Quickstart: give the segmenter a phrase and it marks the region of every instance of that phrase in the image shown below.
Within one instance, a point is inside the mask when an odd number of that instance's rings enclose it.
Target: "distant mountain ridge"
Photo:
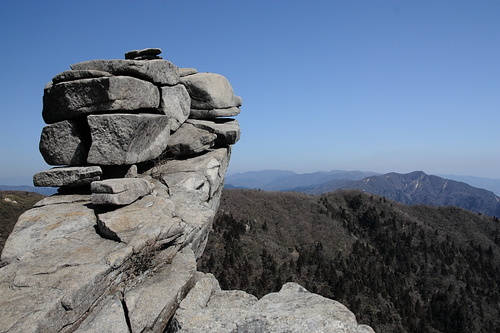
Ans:
[[[0,191],[20,191],[33,192],[48,196],[52,195],[56,193],[57,193],[57,188],[47,187],[37,187],[25,185],[0,185]]]
[[[332,181],[359,180],[371,176],[381,174],[369,171],[345,171],[341,170],[323,171],[299,174],[292,171],[278,170],[265,170],[261,171],[253,171],[234,174],[226,176],[226,184],[233,188],[237,188],[260,189],[270,191],[303,191],[310,188],[313,188],[327,182]]]
[[[389,173],[383,175],[367,171],[344,171],[336,170],[329,172],[319,172],[307,174],[292,174],[288,171],[281,173],[276,169],[271,173],[264,172],[268,175],[265,182],[258,179],[259,172],[253,172],[251,177],[245,177],[245,174],[240,174],[234,179],[230,175],[226,181],[228,187],[255,188],[272,191],[294,191],[312,194],[318,194],[330,192],[341,189],[358,189],[373,194],[379,195],[406,204],[423,204],[437,206],[457,206],[475,212],[495,216],[500,216],[500,197],[488,190],[474,187],[467,183],[425,174],[423,171],[415,171],[407,174]],[[238,182],[239,179],[246,179],[246,182]],[[275,175],[274,180],[270,175]]]

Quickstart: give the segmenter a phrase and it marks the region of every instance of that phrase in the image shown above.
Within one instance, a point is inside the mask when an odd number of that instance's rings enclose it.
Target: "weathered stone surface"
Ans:
[[[182,77],[189,75],[196,74],[198,73],[198,70],[195,68],[179,68],[179,72],[181,78]]]
[[[192,155],[206,150],[213,147],[217,135],[204,129],[197,128],[191,124],[184,123],[170,138],[167,150],[171,153],[177,156],[183,156]]]
[[[298,332],[335,332],[358,333],[372,333],[373,331],[370,327],[363,325],[358,325],[354,316],[346,307],[337,302],[309,292],[304,288],[295,283],[286,283],[278,293],[271,293],[258,300],[253,296],[241,291],[218,291],[216,287],[200,287],[196,285],[181,304],[172,321],[169,328],[173,332]],[[198,293],[202,292],[210,293],[209,299],[204,306],[206,296],[191,297],[191,292]],[[209,285],[206,280],[212,277],[198,280],[197,284],[204,283]]]
[[[55,76],[52,80],[53,84],[66,81],[71,81],[83,79],[103,77],[107,77],[112,76],[111,74],[106,72],[95,70],[69,70],[60,73]]]
[[[182,77],[181,83],[185,85],[191,97],[191,107],[194,109],[202,109],[206,110],[215,109],[222,109],[240,106],[242,103],[241,98],[234,95],[233,89],[228,80],[222,75],[211,73],[198,73]]]
[[[42,131],[39,147],[40,152],[47,164],[52,165],[80,165],[86,163],[90,138],[87,138],[84,132],[77,122],[70,120],[65,120],[51,125],[45,126]]]
[[[172,201],[166,198],[151,196],[147,196],[127,206],[111,211],[97,214],[98,218],[98,227],[101,234],[110,239],[133,245],[136,252],[146,245],[142,241],[161,240],[173,240],[170,238],[180,236],[178,235],[184,231],[174,232],[179,226],[179,219],[174,219],[175,207]],[[144,214],[145,210],[149,213]]]
[[[185,310],[189,310],[194,311],[204,309],[207,305],[209,301],[212,294],[216,292],[221,290],[219,283],[215,277],[210,273],[196,272],[194,278],[196,282],[193,288],[189,292],[180,304],[179,309]]]
[[[75,332],[78,333],[94,333],[98,332],[115,333],[119,333],[128,332],[129,330],[126,320],[126,316],[120,298],[116,294],[107,297],[81,324]]]
[[[157,108],[159,105],[160,97],[158,88],[151,83],[146,81],[131,77],[123,76],[112,76],[99,78],[77,80],[55,84],[45,89],[43,100],[44,103],[42,115],[45,122],[49,124],[63,120],[74,118],[80,115],[102,112],[122,111],[126,110],[133,111],[145,108]]]
[[[37,202],[34,206],[35,207],[40,207],[48,205],[60,204],[64,204],[80,202],[90,202],[91,198],[90,194],[72,194],[66,195],[56,194],[49,197],[47,197]]]
[[[92,60],[79,63],[69,66],[74,70],[93,69],[108,72],[114,75],[125,75],[134,77],[162,85],[175,85],[179,83],[179,68],[167,60],[123,60],[117,59],[115,60]]]
[[[184,249],[177,254],[171,264],[166,266],[156,274],[139,285],[125,292],[124,302],[125,302],[129,311],[129,315],[132,332],[154,332],[160,333],[164,331],[169,319],[174,313],[182,299],[192,286],[193,277],[196,271],[196,261],[192,250],[188,249]]]
[[[150,56],[152,57],[157,56],[163,52],[160,48],[145,48],[147,49],[136,50],[132,50],[125,53],[125,59],[132,59],[143,56]]]
[[[112,165],[128,165],[154,159],[160,155],[166,148],[170,134],[169,122],[169,118],[163,115],[143,114],[115,114],[111,115],[92,115],[88,116],[88,121],[90,128],[92,140],[92,144],[89,151],[87,162],[91,164]]]
[[[211,198],[218,196],[213,195],[220,190],[222,185],[222,177],[225,173],[228,164],[230,153],[230,148],[219,148],[207,152],[207,153],[184,160],[172,160],[159,164],[147,172],[154,177],[159,178],[169,189],[172,196],[172,200],[179,200],[189,202],[206,202]],[[188,216],[192,215],[188,211],[184,212]],[[195,216],[190,217],[197,220]]]
[[[100,181],[91,182],[91,191],[92,193],[91,200],[94,205],[127,205],[152,192],[152,186],[150,182],[144,179],[138,178],[122,178],[118,179],[111,179]]]
[[[94,211],[88,207],[91,202],[81,202],[77,203],[49,205],[29,210],[22,215],[8,239],[2,254],[2,261],[10,263],[0,270],[0,332],[57,332],[66,326],[75,323],[91,306],[116,279],[119,272],[111,269],[107,261],[108,254],[123,249],[126,245],[110,241],[104,241],[95,231],[96,218]]]
[[[230,107],[232,108],[218,109],[203,110],[201,109],[191,109],[190,114],[190,118],[197,119],[213,119],[219,117],[232,117],[237,116],[240,112],[240,108],[238,107]]]
[[[216,144],[221,145],[233,145],[239,140],[241,133],[240,127],[238,121],[234,119],[219,119],[207,120],[189,119],[186,123],[191,124],[198,128],[204,129],[216,134],[217,138]]]
[[[167,86],[161,87],[161,101],[159,109],[166,115],[170,118],[170,127],[172,131],[177,130],[180,126],[183,123],[188,119],[190,112],[191,100],[186,88],[182,85],[179,84],[174,86]]]
[[[99,180],[102,173],[100,166],[81,166],[79,167],[58,167],[48,170],[40,172],[34,175],[33,180],[35,186],[44,187],[75,186],[77,186],[89,184],[94,181]]]

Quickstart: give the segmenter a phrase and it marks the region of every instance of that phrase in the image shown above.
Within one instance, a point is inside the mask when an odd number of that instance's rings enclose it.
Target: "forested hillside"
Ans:
[[[356,314],[359,322],[370,325],[378,332],[500,332],[500,223],[498,218],[483,215],[452,207],[407,206],[376,196],[353,190],[341,191],[315,196],[298,193],[268,192],[253,190],[225,190],[207,247],[198,267],[216,276],[224,289],[242,289],[259,296],[278,290],[285,281],[296,281],[311,291],[340,301]]]

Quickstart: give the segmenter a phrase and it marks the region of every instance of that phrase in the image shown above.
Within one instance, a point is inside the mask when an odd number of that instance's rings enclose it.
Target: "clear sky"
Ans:
[[[201,72],[214,72],[226,76],[244,102],[239,119],[243,136],[234,148],[229,172],[278,169],[306,172],[338,170],[362,170],[382,172],[409,172],[420,169],[429,174],[452,174],[500,178],[500,1],[414,0],[383,1],[205,0],[121,1],[106,0],[0,1],[1,60],[0,93],[0,184],[31,184],[32,174],[48,168],[38,151],[40,132],[44,125],[41,116],[43,87],[55,75],[77,62],[95,59],[122,59],[125,51],[150,47],[162,47],[164,58],[181,67],[195,67]]]

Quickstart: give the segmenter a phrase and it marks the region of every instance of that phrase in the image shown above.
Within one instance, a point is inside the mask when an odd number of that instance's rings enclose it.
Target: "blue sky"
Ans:
[[[239,119],[243,138],[234,146],[230,172],[270,169],[282,169],[304,172],[336,169],[407,172],[419,169],[431,174],[440,173],[500,178],[500,1],[401,1],[295,1],[291,0],[165,1],[39,1],[1,1],[0,6],[0,24],[2,40],[0,90],[0,184],[31,184],[32,174],[48,168],[38,151],[39,136],[44,124],[41,117],[43,87],[55,75],[77,62],[94,59],[122,59],[125,51],[150,47],[162,47],[164,58],[181,67],[196,67],[199,71],[219,73],[227,77],[244,102]]]

